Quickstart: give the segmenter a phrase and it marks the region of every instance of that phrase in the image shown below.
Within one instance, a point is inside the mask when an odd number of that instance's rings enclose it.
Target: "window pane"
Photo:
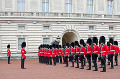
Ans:
[[[49,30],[49,26],[43,26],[43,30]]]
[[[112,1],[108,0],[107,2],[108,10],[108,14],[113,14],[113,1],[111,0]]]
[[[42,0],[42,12],[49,12],[49,0]]]
[[[113,27],[109,27],[109,30],[113,30]]]
[[[48,38],[43,38],[43,44],[50,44],[50,39]]]
[[[93,12],[93,0],[87,0],[87,13],[88,13],[92,14]]]
[[[72,13],[72,0],[65,0],[65,12],[68,13]]]
[[[17,11],[20,12],[24,12],[25,10],[25,0],[17,0]]]
[[[25,30],[25,26],[18,26],[18,30]]]
[[[89,30],[94,30],[94,26],[89,26]]]
[[[24,41],[25,43],[25,38],[18,38],[18,50],[21,50],[22,49],[21,45]]]

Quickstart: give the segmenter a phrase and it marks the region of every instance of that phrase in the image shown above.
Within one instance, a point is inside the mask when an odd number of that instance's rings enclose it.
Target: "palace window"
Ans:
[[[87,13],[92,14],[93,12],[93,0],[87,0]]]
[[[109,26],[109,30],[112,31],[115,29],[111,26]]]
[[[42,0],[42,12],[49,12],[49,0]]]
[[[21,45],[24,41],[25,43],[25,38],[18,38],[18,50],[21,50],[22,49]]]
[[[43,26],[43,30],[49,30],[49,26]]]
[[[89,30],[91,31],[94,30],[94,26],[89,26]]]
[[[17,0],[17,11],[20,12],[24,12],[25,10],[25,0]]]
[[[25,26],[18,26],[18,30],[25,30]]]
[[[113,14],[113,0],[107,0],[107,2],[108,14]]]
[[[65,12],[68,13],[72,13],[72,0],[65,0]]]
[[[50,44],[50,38],[43,38],[43,44]]]

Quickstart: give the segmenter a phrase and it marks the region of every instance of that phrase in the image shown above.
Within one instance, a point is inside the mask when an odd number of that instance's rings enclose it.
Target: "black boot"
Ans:
[[[89,59],[88,64],[89,62],[89,68],[85,70],[91,70],[91,61]]]
[[[84,69],[83,61],[81,61],[81,68],[79,69]]]

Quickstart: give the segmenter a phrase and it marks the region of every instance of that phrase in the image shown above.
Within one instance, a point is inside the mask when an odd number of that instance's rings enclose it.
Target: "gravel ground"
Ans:
[[[36,60],[27,60],[25,61],[25,65],[26,69],[21,69],[20,66],[21,60],[13,60],[12,59],[11,64],[7,64],[7,60],[1,60],[0,63],[0,79],[118,79],[120,78],[119,74],[120,76],[120,61],[119,62],[119,66],[115,67],[113,68],[115,69],[109,69],[110,66],[107,66],[107,72],[99,72],[103,69],[98,68],[98,71],[91,71],[95,68],[92,68],[92,70],[85,70],[89,67],[87,66],[86,65],[84,70],[83,68],[83,70],[70,67],[71,65],[70,61],[69,63],[69,67],[65,67],[64,68],[65,64],[58,64],[55,66],[43,64],[39,64],[38,61],[39,60],[34,59]],[[99,68],[100,67],[100,63],[98,63]],[[75,65],[76,67],[76,62]],[[118,58],[120,59],[120,57]]]

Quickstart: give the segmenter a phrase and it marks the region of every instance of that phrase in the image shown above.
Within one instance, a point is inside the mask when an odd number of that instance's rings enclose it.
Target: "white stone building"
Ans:
[[[120,0],[0,0],[0,53],[6,53],[6,48],[7,44],[11,44],[11,51],[12,53],[16,53],[20,52],[21,47],[21,43],[26,40],[27,45],[26,50],[29,52],[37,52],[38,50],[38,46],[43,43],[45,44],[49,44],[59,36],[60,38],[60,42],[61,44],[65,44],[67,42],[71,43],[73,41],[82,39],[87,40],[88,37],[92,37],[95,36],[99,38],[99,37],[103,35],[106,37],[107,41],[111,37],[118,41],[120,47]]]

